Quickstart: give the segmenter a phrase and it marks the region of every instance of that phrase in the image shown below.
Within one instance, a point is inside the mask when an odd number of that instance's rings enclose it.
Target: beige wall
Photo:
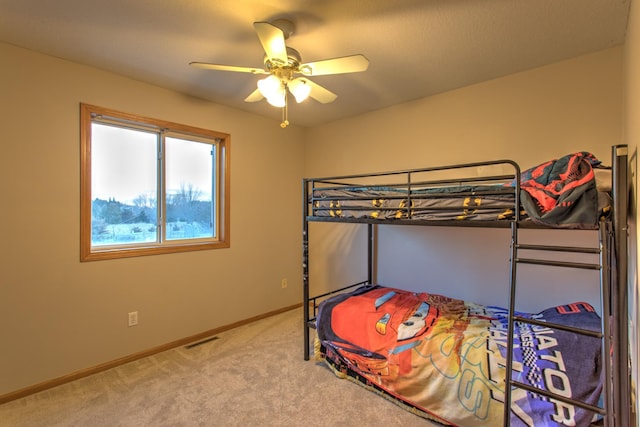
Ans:
[[[572,151],[587,150],[608,161],[610,145],[621,143],[621,64],[622,48],[618,47],[525,72],[490,81],[315,128],[309,132],[305,153],[305,173],[310,176],[376,170],[391,170],[507,157],[526,167]]]
[[[632,354],[631,360],[637,362],[640,349],[640,340],[638,327],[639,317],[638,309],[639,305],[638,272],[638,258],[637,243],[639,239],[636,221],[638,209],[638,203],[637,190],[638,186],[637,165],[638,146],[640,145],[640,88],[640,5],[637,0],[631,4],[624,55],[624,74],[625,78],[624,95],[625,106],[624,119],[624,140],[629,146],[629,153],[632,160],[633,175],[631,176],[633,197],[636,202],[633,211],[633,220],[630,225],[629,231],[630,239],[630,265],[629,274],[631,287],[630,300],[630,310],[631,324],[630,343]],[[637,385],[639,380],[638,363],[632,363],[632,382],[636,391],[632,394],[636,399],[634,407],[636,411],[636,425],[640,425],[640,403],[637,399]]]
[[[293,126],[283,131],[276,122],[101,71],[0,43],[0,81],[2,129],[0,165],[2,188],[0,269],[0,395],[250,317],[299,303],[301,294],[300,207],[304,130]],[[79,263],[79,102],[84,102],[135,114],[231,133],[231,249],[216,250],[83,263]],[[139,326],[127,328],[127,311],[139,310]],[[275,195],[264,191],[265,183],[274,184],[279,190]],[[288,289],[281,289],[281,278],[288,278]]]

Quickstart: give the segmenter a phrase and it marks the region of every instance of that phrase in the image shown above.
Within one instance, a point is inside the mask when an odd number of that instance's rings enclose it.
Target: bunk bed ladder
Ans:
[[[599,248],[563,246],[522,244],[518,242],[518,225],[514,220],[512,224],[511,267],[511,286],[509,300],[509,309],[506,372],[504,425],[509,427],[513,389],[522,389],[528,392],[539,394],[555,401],[560,405],[565,404],[579,407],[600,415],[604,418],[605,426],[609,427],[613,426],[612,395],[612,369],[611,356],[608,351],[611,347],[611,335],[606,333],[522,317],[515,314],[516,284],[516,266],[520,264],[528,264],[541,266],[596,270],[600,271],[602,321],[601,332],[610,330],[609,320],[611,315],[611,304],[609,292],[609,265],[607,244],[610,227],[603,221],[599,229]],[[588,404],[562,395],[562,390],[550,391],[536,388],[513,379],[513,353],[515,325],[517,322],[599,338],[603,341],[604,378],[609,379],[604,382],[603,396],[607,397],[604,402],[604,408]],[[538,254],[542,252],[582,254],[591,254],[598,255],[599,262],[595,263],[583,262],[574,262],[545,258],[541,255],[537,258],[526,258],[519,255],[520,250],[532,254]]]

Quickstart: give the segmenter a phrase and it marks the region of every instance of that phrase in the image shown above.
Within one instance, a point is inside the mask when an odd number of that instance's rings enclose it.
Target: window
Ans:
[[[81,103],[81,260],[86,261],[229,247],[229,135],[208,130],[132,115]]]

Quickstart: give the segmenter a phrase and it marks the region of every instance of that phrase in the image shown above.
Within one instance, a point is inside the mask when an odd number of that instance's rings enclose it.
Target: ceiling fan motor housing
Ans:
[[[286,49],[288,62],[285,64],[281,63],[281,61],[275,58],[271,58],[267,55],[264,56],[264,63],[268,70],[275,68],[282,67],[288,67],[296,69],[300,66],[301,62],[301,56],[297,50],[287,46]]]
[[[264,62],[266,69],[272,74],[281,79],[290,80],[293,78],[294,73],[299,71],[301,61],[301,57],[298,51],[290,47],[286,47],[288,60],[286,64],[282,64],[279,60],[270,58],[265,55]]]

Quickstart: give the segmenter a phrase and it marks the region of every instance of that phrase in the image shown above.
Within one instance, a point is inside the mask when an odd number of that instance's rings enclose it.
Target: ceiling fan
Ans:
[[[196,62],[190,62],[191,66],[205,69],[248,73],[268,76],[257,83],[258,88],[246,98],[244,102],[256,102],[266,98],[271,105],[282,108],[282,120],[281,127],[285,128],[289,124],[288,117],[288,91],[292,94],[298,103],[310,97],[321,103],[330,103],[336,99],[337,95],[308,79],[309,77],[325,75],[351,73],[364,71],[368,68],[369,62],[366,56],[359,54],[306,63],[302,63],[300,53],[291,47],[286,46],[285,41],[294,31],[294,24],[287,20],[282,19],[272,22],[253,22],[254,28],[265,52],[264,61],[264,68],[256,68]]]

